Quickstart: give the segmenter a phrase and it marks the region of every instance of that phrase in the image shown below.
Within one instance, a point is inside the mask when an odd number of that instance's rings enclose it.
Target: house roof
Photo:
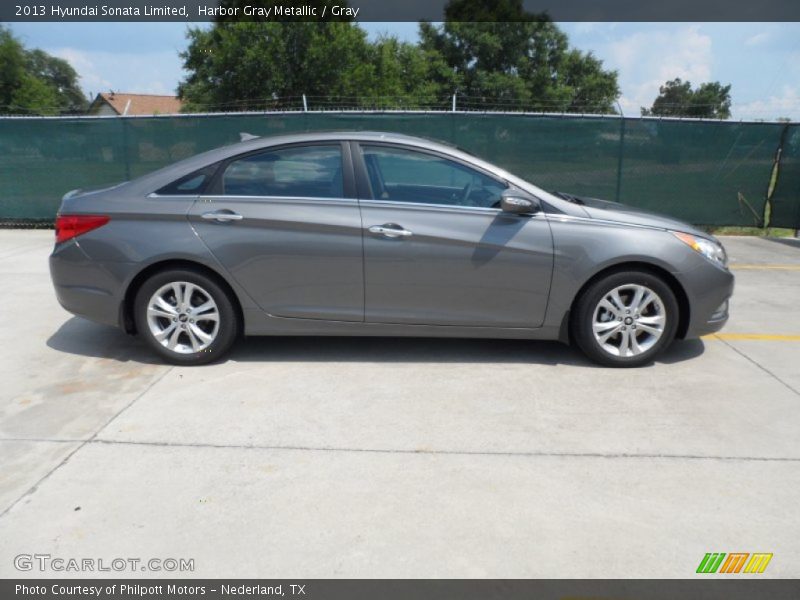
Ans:
[[[136,115],[171,114],[179,113],[182,105],[181,100],[174,96],[110,92],[99,94],[90,107],[90,112],[101,102],[108,103],[117,114]]]

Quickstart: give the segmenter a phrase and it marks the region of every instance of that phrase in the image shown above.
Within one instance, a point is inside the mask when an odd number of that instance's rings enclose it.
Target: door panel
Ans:
[[[364,318],[364,302],[361,236],[361,221],[356,200],[323,200],[301,199],[207,197],[197,200],[189,214],[189,218],[198,234],[221,263],[263,310],[274,316],[359,321]],[[217,211],[230,211],[243,217],[241,221],[221,222],[203,219],[202,215]]]
[[[198,200],[191,209],[189,218],[198,234],[220,262],[263,310],[274,316],[359,321],[363,321],[363,285],[361,223],[357,202],[353,200],[331,200],[259,198],[204,197]],[[228,211],[242,216],[243,220],[223,222],[204,219],[202,215],[217,211]]]
[[[553,261],[553,246],[549,223],[542,215],[514,215],[497,210],[502,192],[508,187],[502,178],[443,153],[396,144],[364,143],[352,144],[359,194],[361,203],[364,226],[365,318],[367,322],[386,323],[517,328],[537,328],[543,323],[549,292]]]
[[[353,194],[352,169],[348,154],[342,155],[341,144],[303,145],[275,148],[234,158],[221,168],[218,178],[209,194],[198,199],[190,211],[189,218],[199,236],[228,271],[263,310],[273,316],[351,321],[363,321],[363,269],[362,224],[357,200],[343,197],[346,190]]]
[[[512,215],[495,210],[432,206],[375,201],[361,201],[364,226],[365,286],[365,318],[366,322],[472,326],[517,327],[532,328],[542,326],[550,285],[553,260],[552,239],[548,222],[541,216]],[[375,225],[406,230],[410,235],[389,236],[368,230]]]

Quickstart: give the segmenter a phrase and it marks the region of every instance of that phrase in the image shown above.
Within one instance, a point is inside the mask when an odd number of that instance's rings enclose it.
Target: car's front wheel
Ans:
[[[150,347],[167,361],[174,364],[188,366],[209,363],[221,357],[229,350],[236,338],[239,327],[238,315],[228,294],[216,281],[198,270],[186,269],[172,269],[159,272],[145,281],[136,294],[134,304],[134,316],[138,333]]]
[[[675,295],[667,284],[658,276],[645,271],[620,271],[602,278],[590,285],[578,300],[572,315],[572,329],[573,339],[589,358],[602,365],[618,367],[634,367],[649,363],[673,341],[678,326],[679,308]]]

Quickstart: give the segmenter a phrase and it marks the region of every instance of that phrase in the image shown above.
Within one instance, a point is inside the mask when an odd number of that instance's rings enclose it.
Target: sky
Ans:
[[[568,35],[572,46],[594,53],[608,68],[618,70],[622,95],[619,101],[624,115],[637,116],[641,106],[650,106],[664,81],[679,77],[696,85],[706,81],[717,81],[732,85],[732,117],[737,120],[789,118],[800,121],[800,23],[559,23]],[[9,26],[27,47],[37,47],[69,61],[80,75],[81,86],[88,96],[105,91],[172,94],[184,75],[178,53],[187,46],[186,31],[191,26],[184,23],[14,23]],[[372,39],[385,33],[409,41],[417,40],[417,25],[413,23],[360,23]]]

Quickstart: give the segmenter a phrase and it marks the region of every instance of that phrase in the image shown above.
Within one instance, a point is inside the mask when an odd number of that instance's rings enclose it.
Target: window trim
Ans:
[[[323,141],[308,141],[282,144],[263,147],[229,157],[219,162],[219,166],[213,178],[207,187],[203,196],[211,196],[221,198],[298,198],[317,200],[357,200],[355,185],[355,179],[351,156],[346,142],[341,140],[327,140]],[[294,196],[279,196],[257,195],[252,196],[231,194],[225,194],[223,187],[223,178],[226,170],[231,163],[248,157],[274,151],[306,147],[321,147],[319,146],[339,147],[342,163],[342,179],[343,197]]]
[[[506,190],[514,187],[510,182],[496,174],[462,159],[443,152],[422,147],[393,142],[365,140],[357,140],[350,143],[354,166],[357,178],[358,198],[363,201],[376,202],[383,204],[395,204],[403,206],[440,207],[460,210],[501,211],[501,208],[465,206],[392,200],[375,198],[371,185],[363,155],[363,146],[377,146],[397,149],[425,154],[449,161],[483,175],[501,184]]]

